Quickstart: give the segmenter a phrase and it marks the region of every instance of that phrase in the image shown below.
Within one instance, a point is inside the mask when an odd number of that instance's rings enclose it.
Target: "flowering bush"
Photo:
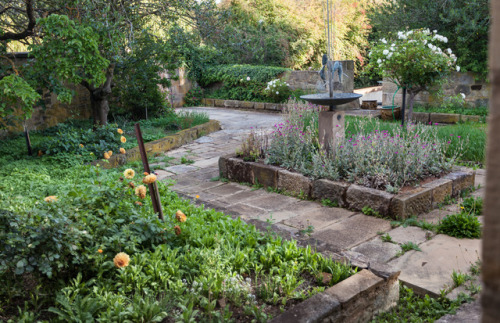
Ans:
[[[398,32],[398,39],[391,41],[382,38],[369,54],[371,59],[368,66],[402,88],[406,88],[409,94],[408,103],[408,117],[410,120],[413,109],[413,104],[416,94],[423,90],[429,90],[432,86],[442,82],[447,75],[453,70],[460,71],[460,67],[455,65],[456,57],[450,48],[444,50],[436,44],[445,43],[449,42],[447,38],[438,34],[436,30],[432,32],[427,29]]]
[[[204,90],[200,87],[195,86],[188,91],[184,97],[184,102],[185,100],[184,106],[189,107],[200,106],[204,95],[203,91]]]
[[[289,84],[279,79],[275,79],[273,80],[268,82],[266,88],[264,89],[264,93],[266,97],[270,98],[273,102],[282,102],[286,100],[290,95],[291,91],[289,87]]]
[[[328,178],[334,180],[343,180],[374,188],[395,192],[403,186],[415,183],[429,176],[438,176],[450,170],[460,151],[463,143],[461,138],[454,136],[450,136],[450,140],[443,142],[437,138],[437,129],[431,126],[418,125],[410,124],[406,128],[396,127],[391,131],[382,130],[380,121],[361,119],[355,125],[355,135],[347,135],[336,148],[335,159],[330,158],[319,148],[317,122],[319,109],[313,106],[297,104],[291,104],[289,108],[285,121],[275,125],[275,129],[271,134],[271,139],[266,154],[266,162],[298,171],[314,178]],[[451,159],[445,156],[452,140],[460,142],[459,147],[451,155]],[[368,126],[372,127],[373,131],[367,131]]]

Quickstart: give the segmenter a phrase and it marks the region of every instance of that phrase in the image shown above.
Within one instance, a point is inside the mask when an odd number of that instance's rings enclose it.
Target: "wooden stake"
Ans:
[[[160,197],[156,181],[154,183],[148,184],[151,198],[154,210],[158,215],[158,217],[162,220],[164,219],[161,204]],[[144,171],[148,173],[151,173],[145,149],[141,131],[139,123],[135,123],[135,131],[137,140],[143,165]]]

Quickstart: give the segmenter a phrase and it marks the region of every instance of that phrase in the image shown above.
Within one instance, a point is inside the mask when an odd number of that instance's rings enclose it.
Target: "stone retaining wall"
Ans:
[[[210,120],[209,122],[186,129],[172,135],[150,142],[144,144],[148,155],[153,155],[156,153],[162,153],[181,146],[207,134],[220,130],[221,128],[219,121],[215,120]],[[107,161],[101,160],[97,160],[92,163],[94,166],[98,164],[104,168],[114,168],[131,161],[141,160],[140,152],[138,146],[127,150],[126,154],[114,154]]]
[[[274,319],[270,322],[278,323],[325,322],[369,322],[376,314],[387,311],[396,305],[399,297],[399,285],[398,280],[399,272],[391,272],[383,274],[380,271],[363,269],[360,272],[314,296],[298,304]]]
[[[455,96],[463,92],[466,96],[465,101],[471,106],[487,106],[489,102],[489,96],[491,89],[489,82],[482,80],[477,80],[474,74],[469,72],[465,73],[461,73],[453,72],[448,79],[446,83],[442,86],[442,90],[445,97]],[[383,105],[392,105],[392,100],[397,87],[394,83],[384,80],[383,85],[383,97],[382,99]],[[430,94],[429,92],[423,91],[416,96],[415,103],[420,104],[425,104],[436,105],[442,102],[439,98]],[[402,90],[400,89],[396,94],[394,101],[395,105],[401,106],[402,98]]]
[[[479,122],[483,119],[481,116],[473,115],[450,114],[444,113],[437,113],[417,112],[413,112],[413,119],[416,121],[427,124],[430,123],[446,123],[453,124],[462,121]]]
[[[232,156],[224,156],[219,159],[219,169],[222,177],[239,182],[245,182],[253,184],[258,183],[266,187],[286,191],[296,196],[303,196],[318,200],[327,199],[338,202],[339,206],[357,211],[361,211],[366,205],[383,216],[388,216],[394,219],[402,219],[428,212],[439,204],[444,202],[446,198],[459,196],[460,192],[474,186],[475,173],[465,168],[457,167],[449,174],[439,179],[402,193],[392,194],[388,192],[344,182],[338,182],[325,179],[313,180],[301,174],[288,171],[275,166],[252,162],[247,162]]]
[[[256,110],[274,112],[281,112],[286,105],[287,104],[271,103],[257,102],[247,101],[229,100],[217,99],[205,98],[201,100],[203,106],[211,107],[234,108],[238,108],[248,110]]]

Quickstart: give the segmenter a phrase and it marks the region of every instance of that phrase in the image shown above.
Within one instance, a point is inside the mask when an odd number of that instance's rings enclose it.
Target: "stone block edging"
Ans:
[[[464,168],[454,168],[451,173],[409,191],[397,194],[393,194],[383,191],[353,184],[322,179],[313,180],[301,174],[289,171],[282,168],[261,163],[247,162],[232,155],[219,157],[219,168],[221,176],[233,181],[254,184],[259,184],[274,189],[286,191],[296,196],[307,197],[317,200],[328,199],[333,202],[337,202],[339,206],[357,211],[361,211],[365,207],[369,207],[383,216],[388,216],[394,219],[402,219],[428,212],[449,197],[456,197],[463,191],[474,187],[475,172]]]
[[[383,277],[370,270],[364,269],[358,273],[314,296],[296,305],[271,321],[275,323],[302,322],[368,322],[377,314],[388,310],[396,305],[399,297],[399,285],[398,280],[399,272],[393,272],[387,277]]]
[[[414,112],[412,119],[419,122],[426,124],[431,123],[439,123],[454,124],[460,121],[480,122],[482,118],[480,117],[482,116],[472,115],[453,114],[443,113],[418,112],[417,112]]]
[[[228,100],[218,99],[202,98],[202,105],[210,107],[232,108],[237,109],[262,110],[272,112],[281,112],[286,104],[274,103],[256,102],[250,101]]]
[[[154,141],[145,143],[145,148],[148,155],[151,154],[165,152],[190,142],[200,137],[219,130],[222,129],[218,120],[209,120],[208,122],[186,129],[180,131],[176,133]],[[100,159],[92,162],[93,166],[98,164],[102,167],[108,169],[117,167],[131,161],[136,161],[141,159],[139,149],[137,146],[127,150],[126,154],[115,153],[105,162]]]

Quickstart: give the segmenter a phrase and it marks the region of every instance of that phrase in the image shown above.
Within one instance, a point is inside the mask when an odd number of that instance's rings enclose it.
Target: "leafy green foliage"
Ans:
[[[204,98],[203,89],[199,87],[193,87],[186,93],[184,97],[184,102],[185,100],[184,106],[189,107],[200,106],[201,104],[201,100]]]
[[[295,241],[284,240],[269,233],[264,235],[254,227],[215,211],[196,206],[187,200],[182,200],[163,183],[158,183],[166,221],[160,221],[154,213],[149,199],[140,199],[129,182],[140,184],[142,176],[121,180],[125,175],[119,170],[107,170],[77,163],[70,167],[54,161],[50,155],[39,158],[19,159],[16,163],[0,162],[0,236],[3,242],[0,246],[0,279],[9,285],[0,291],[4,317],[15,319],[17,301],[27,301],[22,317],[34,317],[29,313],[42,312],[49,307],[54,321],[84,320],[90,317],[101,320],[160,321],[168,315],[177,320],[185,319],[199,321],[232,316],[235,308],[244,307],[256,317],[262,317],[263,306],[270,304],[285,306],[291,300],[302,300],[352,275],[355,271],[348,265],[325,258],[308,247],[300,248]],[[35,285],[43,286],[44,292],[39,301],[28,301],[31,290],[24,284],[26,271]],[[113,263],[113,257],[119,252],[130,254],[130,265],[117,269]],[[186,222],[179,222],[175,214],[178,209],[187,215]],[[329,273],[333,277],[326,285],[322,285],[322,273]],[[216,301],[224,298],[229,305],[224,308],[216,307]],[[43,201],[49,195],[58,197],[51,202]]]
[[[12,116],[23,119],[30,117],[35,104],[41,97],[24,79],[15,74],[11,74],[0,79],[0,118],[4,118],[8,116]],[[2,122],[0,122],[0,127],[2,126]]]
[[[415,95],[420,91],[425,90],[442,81],[451,72],[455,65],[456,57],[449,48],[445,50],[441,49],[439,44],[448,42],[447,38],[427,29],[421,30],[412,30],[405,32],[398,32],[397,38],[391,40],[381,39],[372,49],[370,53],[370,59],[369,68],[372,68],[383,76],[388,78],[392,82],[408,90],[410,95],[409,101],[410,113],[413,106],[413,100]],[[460,70],[459,65],[456,70]]]
[[[400,225],[404,227],[411,226],[415,226],[420,228],[424,230],[435,231],[436,231],[437,227],[435,225],[424,220],[420,220],[416,217],[411,217],[401,221],[392,221],[391,224],[393,226],[400,226]]]
[[[413,250],[418,251],[422,251],[418,246],[418,245],[412,242],[407,242],[400,245],[403,252],[404,253]]]
[[[323,206],[332,207],[339,207],[338,201],[334,200],[335,201],[331,201],[331,200],[327,198],[323,198],[322,200],[321,198],[321,203]]]
[[[270,100],[268,101],[273,102],[283,102],[289,99],[291,92],[290,87],[289,89],[289,84],[279,79],[275,79],[269,82],[268,82],[266,87],[263,92]]]
[[[381,236],[381,240],[384,242],[388,242],[393,243],[395,242],[393,241],[391,235],[390,237],[389,233],[385,233],[387,234]]]
[[[217,65],[215,66],[209,66],[203,70],[202,75],[198,82],[206,88],[206,97],[226,99],[267,102],[269,100],[268,96],[264,93],[267,83],[289,69],[269,66],[233,65]],[[222,87],[216,87],[212,89],[206,87],[218,83],[222,83]]]
[[[388,312],[377,315],[372,322],[391,322],[398,323],[403,321],[406,322],[432,322],[447,314],[453,314],[466,299],[462,294],[455,300],[450,300],[443,296],[436,298],[431,297],[428,295],[422,298],[416,295],[413,290],[401,284],[400,286],[399,301],[397,306]]]
[[[481,234],[481,225],[479,221],[476,216],[462,212],[463,213],[449,215],[444,218],[440,223],[438,227],[438,232],[441,233],[447,234],[447,235],[459,238],[480,238]]]
[[[361,211],[362,211],[363,214],[371,216],[380,217],[381,217],[381,214],[377,211],[368,206],[364,206]]]
[[[472,279],[472,277],[464,273],[461,273],[459,270],[458,272],[454,270],[453,269],[452,275],[452,277],[451,275],[454,285],[454,287],[458,287],[462,285],[467,281]]]
[[[104,83],[106,70],[109,64],[108,60],[102,56],[99,50],[99,37],[89,25],[79,24],[64,15],[57,15],[53,14],[37,21],[44,34],[43,42],[30,46],[31,54],[35,58],[32,71],[43,85],[55,92],[61,101],[70,102],[73,95],[72,91],[61,83],[62,80],[75,84],[86,82],[97,87]]]

